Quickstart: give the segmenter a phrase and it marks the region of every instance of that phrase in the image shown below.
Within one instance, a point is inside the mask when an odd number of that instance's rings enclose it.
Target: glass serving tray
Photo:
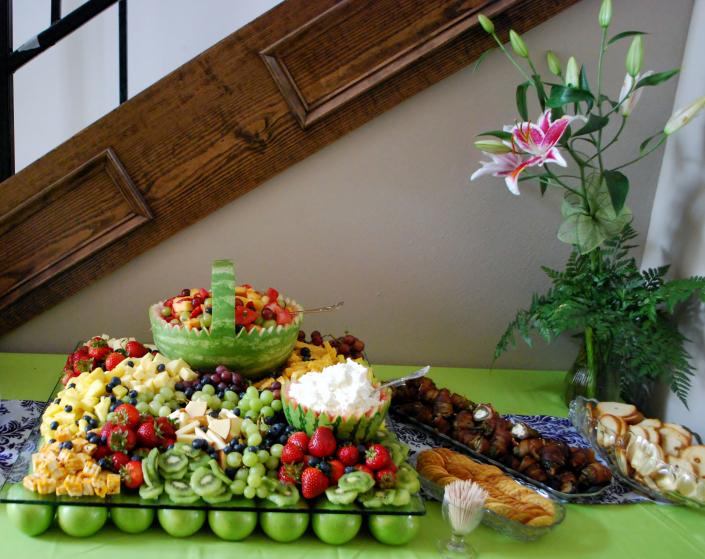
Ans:
[[[564,520],[566,512],[565,508],[560,502],[545,491],[526,483],[521,480],[516,481],[521,484],[553,502],[555,509],[555,522],[549,526],[538,527],[526,525],[486,509],[482,519],[482,524],[510,538],[522,541],[533,541],[549,533]],[[444,488],[421,475],[420,482],[425,491],[437,501],[443,502]]]
[[[592,410],[599,402],[594,400],[579,397],[571,402],[569,416],[573,424],[581,435],[588,440],[595,451],[608,465],[617,479],[625,485],[646,496],[658,502],[684,505],[705,511],[705,494],[702,502],[684,495],[674,490],[663,490],[649,477],[650,485],[641,482],[629,475],[629,469],[633,470],[626,459],[632,446],[639,447],[642,452],[654,451],[655,444],[630,431],[623,434],[618,434],[607,430],[604,425],[599,425],[602,432],[598,434],[598,421],[593,415]],[[693,479],[688,481],[698,484],[697,478],[686,472],[680,472],[677,467],[660,460],[655,460],[653,464],[647,466],[648,470],[652,470],[655,477],[664,476],[672,476],[676,481],[679,476]],[[612,444],[607,447],[597,441],[599,434],[604,442],[606,434]],[[700,443],[700,437],[695,433],[693,438]]]
[[[514,469],[509,467],[502,463],[484,455],[465,445],[447,435],[442,434],[433,428],[391,407],[389,413],[400,420],[412,425],[434,437],[448,446],[470,456],[476,460],[484,463],[494,465],[514,478],[534,487],[542,490],[561,502],[566,502],[589,498],[599,497],[611,484],[606,485],[598,490],[593,492],[573,493],[565,493],[552,488],[547,485],[533,479]]]
[[[81,506],[98,506],[135,508],[203,510],[214,510],[293,513],[303,511],[296,507],[278,507],[266,500],[238,498],[229,502],[210,504],[202,500],[187,504],[176,504],[164,494],[157,499],[149,500],[142,499],[135,493],[123,493],[116,495],[110,495],[103,498],[95,496],[72,497],[64,495],[58,496],[53,494],[45,495],[29,491],[22,486],[22,478],[28,473],[31,462],[31,455],[39,447],[42,440],[39,428],[41,419],[29,436],[6,479],[0,478],[0,503],[39,504]],[[367,508],[357,503],[339,508],[327,501],[324,506],[318,501],[308,502],[308,512],[315,513],[336,514],[379,515],[400,516],[404,515],[421,516],[427,514],[423,497],[417,494],[412,496],[409,504],[401,507],[385,506],[374,508]],[[52,401],[63,387],[59,380],[53,389],[48,402]]]

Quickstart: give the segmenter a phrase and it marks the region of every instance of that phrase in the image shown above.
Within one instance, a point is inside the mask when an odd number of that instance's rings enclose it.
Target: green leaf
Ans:
[[[552,88],[550,99],[548,99],[547,106],[550,108],[558,108],[571,103],[586,102],[590,104],[594,103],[594,96],[588,91],[577,88],[562,86]]]
[[[656,138],[661,136],[662,132],[660,131],[655,134],[649,137],[641,143],[639,149],[640,155],[644,153],[651,142]]]
[[[561,241],[576,246],[582,255],[590,252],[599,246],[606,238],[604,233],[593,218],[583,213],[577,213],[567,218],[560,227],[558,233],[558,237]]]
[[[473,73],[478,70],[479,67],[484,60],[489,54],[495,50],[496,50],[496,48],[492,48],[485,51],[481,53],[474,65],[471,72]]]
[[[546,176],[542,174],[539,178],[539,183],[541,196],[543,197],[548,187],[548,180]]]
[[[619,33],[611,38],[607,43],[609,45],[614,43],[624,38],[630,37],[638,35],[645,35],[649,33],[638,31],[625,31]]]
[[[512,136],[511,133],[500,130],[492,130],[490,131],[486,131],[478,134],[478,136],[491,136],[496,137],[502,140],[511,140]]]
[[[526,94],[528,87],[532,84],[528,81],[518,84],[516,91],[516,101],[518,112],[523,121],[529,121]]]
[[[580,71],[579,78],[580,82],[579,80],[580,89],[584,90],[585,91],[590,92],[590,88],[585,69],[584,65],[582,65]]]
[[[624,206],[629,189],[629,182],[627,177],[622,173],[618,171],[606,170],[604,173],[605,182],[609,193],[613,208],[616,214],[619,214]]]
[[[679,73],[680,69],[676,68],[671,70],[670,70],[649,75],[639,80],[634,88],[636,89],[647,86],[654,86],[664,82]]]
[[[537,94],[537,97],[542,111],[545,110],[546,102],[547,98],[544,90],[544,86],[540,74],[533,74],[532,76]]]
[[[609,123],[609,118],[605,116],[601,116],[591,113],[588,118],[588,122],[576,132],[573,136],[578,136],[592,133],[601,129]]]

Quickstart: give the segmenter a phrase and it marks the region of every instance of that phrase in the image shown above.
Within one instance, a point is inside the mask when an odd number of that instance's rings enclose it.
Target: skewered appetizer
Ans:
[[[611,482],[611,470],[596,460],[592,449],[570,447],[561,441],[541,437],[538,432],[522,423],[514,424],[502,416],[489,404],[477,404],[459,394],[455,394],[444,388],[440,390],[430,378],[425,377],[395,388],[393,392],[393,403],[394,409],[432,427],[439,432],[452,438],[475,451],[491,458],[535,480],[564,493],[576,493],[604,486]]]

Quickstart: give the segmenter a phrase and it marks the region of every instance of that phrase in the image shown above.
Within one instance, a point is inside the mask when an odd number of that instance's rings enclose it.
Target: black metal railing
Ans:
[[[21,67],[114,4],[118,2],[119,80],[119,103],[127,101],[127,0],[88,0],[76,9],[62,17],[61,12],[61,0],[51,0],[50,26],[24,43],[17,50],[13,50],[12,0],[0,0],[0,182],[14,175],[14,73]]]

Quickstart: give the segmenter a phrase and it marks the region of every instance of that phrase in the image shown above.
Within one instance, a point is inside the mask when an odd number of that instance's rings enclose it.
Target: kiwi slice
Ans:
[[[403,463],[396,472],[396,478],[395,489],[401,489],[405,490],[410,494],[417,493],[420,489],[420,483],[416,471],[409,464]]]
[[[224,487],[222,492],[212,496],[203,496],[204,501],[210,504],[218,504],[230,501],[233,495],[229,488]]]
[[[189,444],[181,442],[176,442],[172,450],[176,453],[181,454],[189,458],[195,458],[199,456],[202,450],[198,449],[195,449]]]
[[[163,493],[164,489],[164,484],[158,483],[151,486],[144,484],[140,486],[139,490],[139,494],[140,498],[147,500],[151,500],[156,499]]]
[[[166,478],[165,474],[178,472],[188,467],[189,461],[187,457],[172,450],[168,450],[168,451],[160,455],[158,462],[159,472]]]
[[[194,493],[202,497],[209,496],[213,496],[219,494],[223,489],[223,483],[219,478],[215,476],[210,468],[206,467],[202,467],[193,472],[190,482],[190,486]]]
[[[326,488],[326,496],[331,503],[340,505],[353,503],[357,497],[359,493],[357,491],[349,490],[343,490],[338,486],[333,487]]]
[[[374,479],[367,473],[360,471],[356,471],[345,474],[339,478],[338,483],[339,488],[344,491],[354,491],[359,493],[363,493],[374,487],[375,483]]]
[[[378,508],[384,505],[385,490],[376,490],[372,489],[368,491],[359,495],[358,499],[362,503],[364,507],[369,508]]]
[[[208,466],[211,459],[208,454],[204,454],[204,455],[191,460],[188,466],[189,470],[193,472],[199,468]]]
[[[296,486],[292,484],[287,484],[281,482],[273,484],[273,489],[267,497],[267,499],[274,503],[276,506],[285,507],[297,504],[300,498],[299,492]]]
[[[183,504],[187,504],[192,503],[199,499],[199,496],[195,493],[187,482],[180,480],[167,480],[165,483],[164,488],[169,497],[176,503]]]
[[[234,481],[228,478],[221,469],[218,463],[215,459],[211,459],[208,463],[213,474],[224,483],[228,486]]]
[[[149,486],[154,486],[159,484],[159,476],[157,472],[157,460],[159,456],[159,452],[157,448],[153,448],[142,462],[142,470],[145,483]]]
[[[165,480],[181,480],[185,478],[189,474],[189,470],[187,466],[184,466],[182,469],[174,472],[168,472],[160,470],[160,472]]]
[[[409,492],[405,489],[394,489],[393,492],[392,500],[391,504],[394,506],[405,506],[409,504],[411,500],[411,496]]]

